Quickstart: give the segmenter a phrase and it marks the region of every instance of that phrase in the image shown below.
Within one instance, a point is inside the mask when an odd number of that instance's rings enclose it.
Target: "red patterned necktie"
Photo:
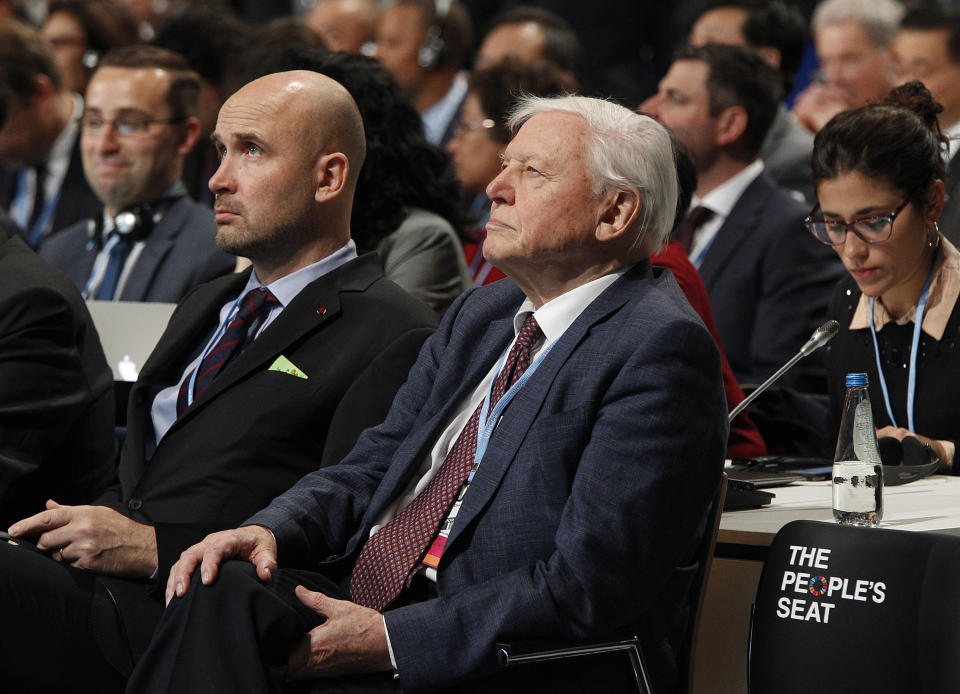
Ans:
[[[468,421],[434,477],[414,500],[366,542],[358,558],[351,577],[350,591],[353,602],[381,611],[396,599],[417,567],[447,514],[458,491],[467,479],[474,463],[482,401]],[[531,347],[544,335],[531,312],[527,318],[493,386],[489,412],[512,384],[529,368]]]
[[[265,319],[272,307],[279,301],[265,286],[250,290],[241,300],[236,315],[226,328],[216,344],[197,367],[197,375],[194,385],[194,398],[204,391],[223,367],[239,355],[255,335],[260,323]],[[181,416],[188,406],[187,394],[190,386],[192,372],[185,378],[178,394],[177,409],[177,417]]]

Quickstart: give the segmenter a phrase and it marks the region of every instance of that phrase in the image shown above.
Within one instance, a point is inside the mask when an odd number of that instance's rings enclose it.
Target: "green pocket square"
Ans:
[[[280,355],[271,365],[268,370],[271,371],[279,371],[299,378],[306,379],[309,377],[284,356]]]

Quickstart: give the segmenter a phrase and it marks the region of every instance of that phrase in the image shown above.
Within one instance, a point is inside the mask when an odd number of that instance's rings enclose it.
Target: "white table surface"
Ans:
[[[766,490],[776,495],[769,506],[758,509],[722,513],[718,542],[768,546],[779,529],[788,522],[800,519],[833,521],[831,505],[831,481],[803,482]],[[936,475],[903,485],[884,487],[884,511],[879,527],[919,531],[937,531],[960,535],[960,477]]]

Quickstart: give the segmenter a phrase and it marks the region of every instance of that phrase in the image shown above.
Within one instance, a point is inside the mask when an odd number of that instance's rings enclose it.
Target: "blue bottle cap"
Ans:
[[[848,373],[846,376],[846,388],[855,387],[868,387],[868,379],[866,373]]]

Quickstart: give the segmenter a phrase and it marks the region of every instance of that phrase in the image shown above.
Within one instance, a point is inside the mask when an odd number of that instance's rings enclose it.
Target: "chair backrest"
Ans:
[[[728,482],[728,475],[723,472],[720,487],[709,514],[700,547],[699,570],[691,587],[691,609],[687,637],[680,654],[681,682],[677,690],[683,692],[689,691],[693,678],[693,665],[695,661],[696,649],[699,637],[702,608],[705,600],[709,578]]]
[[[939,534],[847,526],[813,521],[795,521],[783,527],[772,543],[760,579],[752,618],[749,660],[749,691],[753,694],[790,694],[794,692],[910,692],[914,694],[960,691],[960,590],[956,589],[960,572],[960,537]]]

